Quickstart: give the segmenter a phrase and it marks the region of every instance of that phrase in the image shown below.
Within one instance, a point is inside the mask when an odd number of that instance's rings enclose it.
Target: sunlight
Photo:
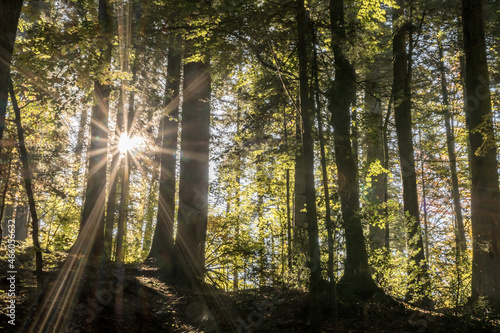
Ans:
[[[127,133],[123,133],[120,138],[118,146],[120,153],[124,153],[128,151],[133,151],[138,149],[141,144],[141,140],[142,141],[140,137],[136,136],[128,137]]]

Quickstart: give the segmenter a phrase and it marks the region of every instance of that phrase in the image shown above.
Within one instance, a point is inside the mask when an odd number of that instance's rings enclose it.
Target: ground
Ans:
[[[64,314],[64,328],[56,331],[71,332],[305,332],[309,330],[307,293],[302,290],[278,288],[266,288],[226,292],[207,285],[194,289],[175,288],[160,280],[156,268],[151,264],[127,265],[121,273],[110,263],[102,274],[92,273],[83,276],[75,302]],[[426,311],[401,302],[382,302],[374,299],[362,301],[354,298],[341,298],[338,304],[338,321],[336,330],[330,312],[325,309],[323,327],[323,332],[500,332],[500,326],[494,320],[466,315],[455,316],[453,311]],[[24,272],[19,272],[16,305],[16,326],[8,325],[7,308],[7,295],[4,291],[1,295],[0,332],[28,332],[30,325],[39,314],[44,299],[40,300],[36,288],[28,283],[34,281],[30,267],[25,267]],[[56,276],[61,272],[62,266],[54,265],[46,271],[46,280],[56,281]],[[9,288],[5,274],[1,274],[0,288],[5,291]],[[32,325],[30,331],[39,332],[39,328]],[[324,296],[323,301],[326,306],[327,300]],[[2,272],[8,271],[2,266]]]

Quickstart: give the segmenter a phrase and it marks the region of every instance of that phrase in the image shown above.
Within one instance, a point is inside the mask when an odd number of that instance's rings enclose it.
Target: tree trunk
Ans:
[[[85,255],[89,254],[91,250],[95,256],[99,256],[102,252],[104,245],[103,235],[104,233],[104,217],[106,194],[107,137],[108,137],[107,129],[109,104],[109,98],[111,87],[96,80],[94,83],[94,105],[91,118],[91,136],[87,184],[85,200],[76,251]],[[101,66],[108,67],[111,60],[111,51],[112,47],[110,35],[111,31],[111,22],[109,4],[109,0],[99,0],[99,10],[98,14],[100,29],[100,34],[106,41],[107,47],[102,51],[102,55],[100,61]]]
[[[263,195],[261,191],[257,190],[257,196],[256,211],[257,215],[258,243],[259,244],[257,252],[258,260],[257,258],[258,266],[258,273],[259,289],[267,285],[266,280],[268,268],[267,255],[265,240],[266,236],[265,233],[264,210],[264,204]],[[262,156],[258,155],[255,161],[256,167],[255,172],[256,182],[259,188],[266,185],[262,180],[263,176],[263,165]]]
[[[3,134],[5,127],[5,120],[9,90],[10,68],[19,19],[24,0],[2,0],[0,3],[0,65],[0,153],[4,145],[3,142]],[[0,172],[4,172],[3,167]]]
[[[146,258],[150,258],[151,257],[150,253],[154,229],[153,231],[154,207],[156,201],[157,203],[158,193],[158,175],[159,157],[157,153],[153,162],[154,169],[151,174],[151,178],[148,197],[146,207],[145,220],[146,224],[142,239],[143,239],[142,252],[144,254],[148,254]]]
[[[129,158],[130,152],[126,151],[123,160],[123,170],[121,186],[120,198],[119,213],[117,225],[116,248],[116,263],[122,263],[124,259],[123,250],[123,245],[125,233],[125,222],[127,211],[127,199],[129,184]]]
[[[120,164],[120,152],[118,148],[120,139],[123,129],[124,115],[123,111],[124,109],[123,96],[124,92],[123,87],[120,91],[117,110],[115,134],[114,142],[111,149],[112,160],[111,161],[108,195],[106,211],[104,235],[104,256],[107,260],[111,259],[112,248],[113,232],[117,199],[117,194],[118,180],[121,169]]]
[[[287,262],[289,271],[291,271],[293,266],[292,263],[292,221],[291,217],[290,188],[290,169],[286,169],[285,179],[286,201],[286,217],[287,239]],[[287,128],[287,124],[286,107],[283,112],[283,126],[285,146],[287,150],[289,149],[288,134]]]
[[[385,173],[377,169],[376,165],[382,168],[385,164],[384,155],[383,128],[383,119],[381,102],[377,95],[377,84],[372,82],[367,86],[365,94],[365,104],[366,142],[367,162],[366,162],[370,186],[368,190],[368,198],[372,211],[373,216],[376,220],[369,224],[369,232],[370,246],[372,250],[382,250],[385,246],[385,234],[386,236],[385,226],[380,225],[380,223],[372,223],[378,221],[384,216],[384,212],[380,205],[384,202],[384,195],[386,190],[384,181]]]
[[[318,62],[317,49],[316,29],[313,26],[313,53],[314,57],[313,62],[314,84],[314,93],[316,104],[315,108],[318,127],[318,131],[320,147],[322,182],[323,186],[325,205],[325,226],[327,230],[328,255],[327,268],[327,274],[330,286],[329,295],[329,310],[335,327],[337,330],[338,308],[336,290],[336,283],[334,273],[334,226],[331,217],[330,195],[329,188],[329,180],[327,168],[326,147],[323,129],[323,119],[321,114],[322,106],[320,95]]]
[[[175,281],[181,284],[196,285],[204,280],[204,271],[205,240],[206,236],[208,212],[208,173],[209,169],[210,109],[211,82],[210,71],[210,57],[205,53],[203,61],[184,63],[183,99],[181,129],[181,154],[180,169],[178,225],[175,243],[172,274]],[[195,40],[187,40],[185,50],[185,60],[196,53]]]
[[[127,149],[124,154],[123,160],[121,181],[120,202],[117,226],[116,249],[116,263],[122,263],[124,259],[123,248],[126,227],[125,223],[127,212],[127,199],[129,188],[130,164],[131,152]],[[134,111],[135,93],[132,91],[129,96],[128,113],[123,108],[123,134],[129,138],[132,137],[132,128],[135,117]],[[128,63],[129,45],[129,40],[125,37],[124,54],[124,60],[122,64],[122,70],[127,73],[129,69]],[[122,105],[124,104],[125,94],[125,88],[128,84],[128,80],[123,80],[121,90]],[[133,74],[133,82],[136,82],[136,73],[137,69],[134,65]],[[137,53],[135,58],[137,59]]]
[[[389,132],[388,127],[391,114],[391,107],[393,104],[393,97],[392,92],[388,104],[386,116],[384,120],[382,133],[383,137],[384,164],[384,169],[389,170],[389,162],[390,158],[389,153]],[[383,199],[384,203],[386,203],[383,214],[388,217],[388,209],[387,204],[389,199],[388,180],[389,176],[386,172],[383,177],[383,186],[384,190]],[[386,255],[390,255],[390,235],[389,224],[387,221],[385,224],[385,241]]]
[[[466,240],[466,236],[463,220],[460,193],[457,169],[457,165],[455,147],[455,136],[452,128],[450,107],[448,97],[448,92],[446,75],[446,71],[443,59],[443,48],[440,44],[439,51],[441,78],[442,101],[444,106],[444,120],[446,132],[446,140],[451,176],[451,183],[453,203],[455,216],[455,231],[457,250],[460,251],[459,258],[466,253],[467,247]]]
[[[344,52],[346,37],[344,23],[344,0],[330,0],[330,7],[331,29],[333,36],[332,48],[336,64],[335,78],[330,94],[329,108],[332,115],[332,123],[334,130],[334,141],[336,162],[337,166],[342,216],[346,242],[346,254],[344,274],[338,284],[348,288],[342,288],[353,293],[367,296],[373,294],[378,288],[372,278],[368,264],[368,259],[359,212],[360,205],[359,200],[358,170],[351,144],[350,125],[350,107],[355,99],[356,90],[355,73],[354,69],[346,57]]]
[[[7,229],[8,231],[8,226],[9,220],[13,220],[14,216],[14,213],[15,203],[8,203],[5,208],[4,217],[2,221],[2,226],[5,233]]]
[[[171,262],[172,251],[174,243],[174,225],[175,203],[176,181],[176,157],[179,122],[179,99],[181,75],[182,51],[182,47],[183,41],[182,36],[179,34],[172,37],[168,54],[167,80],[165,89],[164,112],[162,123],[163,127],[161,131],[162,135],[162,148],[160,154],[160,169],[159,190],[158,213],[156,228],[150,255],[155,257],[158,265],[162,271],[166,268],[165,273],[168,273]]]
[[[294,180],[295,178],[294,187],[293,218],[293,226],[299,229],[305,227],[306,221],[306,215],[305,210],[306,206],[305,187],[305,181],[304,160],[301,135],[302,131],[302,126],[299,113],[296,116],[296,134],[295,136],[296,142],[295,165]]]
[[[87,123],[88,117],[88,111],[85,107],[81,115],[80,119],[79,128],[77,136],[77,140],[75,148],[75,154],[74,159],[76,167],[73,171],[74,186],[78,189],[79,183],[79,176],[82,163],[82,158],[85,136],[85,131]]]
[[[5,181],[4,187],[2,193],[1,205],[0,209],[0,245],[1,245],[3,237],[4,237],[4,230],[3,225],[1,222],[3,219],[5,208],[6,197],[9,185],[9,182],[11,173],[12,163],[12,159],[9,159],[9,162],[6,176],[5,177]]]
[[[24,202],[18,202],[16,206],[15,217],[14,219],[15,223],[15,241],[24,241],[28,238],[29,209],[28,205]]]
[[[490,304],[496,311],[500,310],[500,198],[496,154],[496,144],[493,126],[491,101],[490,97],[482,5],[482,0],[462,0],[462,8],[465,61],[465,81],[467,94],[465,99],[466,109],[466,120],[468,128],[471,152],[470,160],[471,178],[471,211],[473,246],[472,285],[472,299],[476,300],[481,296],[486,297]]]
[[[29,164],[28,152],[26,148],[24,137],[24,131],[22,127],[20,111],[15,94],[12,82],[13,81],[9,80],[11,101],[12,102],[15,114],[15,120],[17,128],[20,155],[22,164],[22,173],[29,205],[29,209],[32,220],[32,239],[35,250],[35,266],[37,287],[41,292],[43,288],[43,264],[41,248],[39,241],[39,220],[38,220],[31,180],[32,176]]]
[[[309,95],[310,89],[308,75],[308,45],[312,45],[312,40],[308,40],[308,33],[311,33],[310,28],[307,24],[307,18],[304,0],[297,0],[297,19],[298,41],[299,72],[300,106],[300,112],[302,123],[302,148],[304,160],[306,218],[309,248],[310,274],[310,282],[309,286],[310,300],[310,318],[311,332],[321,332],[321,309],[319,296],[320,294],[321,272],[320,250],[319,247],[315,189],[314,178],[314,143],[312,135],[314,111],[312,101]]]
[[[416,296],[422,296],[428,287],[428,277],[420,225],[416,175],[415,169],[414,150],[412,138],[411,99],[409,64],[406,48],[407,44],[407,28],[404,17],[404,3],[399,1],[400,9],[395,9],[393,18],[394,24],[393,50],[394,68],[393,94],[394,98],[395,121],[400,161],[404,208],[410,262],[408,298],[412,299]]]
[[[429,239],[427,209],[427,192],[425,172],[424,163],[424,156],[423,151],[421,145],[422,141],[421,136],[421,131],[422,130],[418,129],[419,135],[419,144],[420,166],[421,179],[422,197],[423,218],[424,226],[424,240],[425,252],[424,250],[425,258],[429,259]]]

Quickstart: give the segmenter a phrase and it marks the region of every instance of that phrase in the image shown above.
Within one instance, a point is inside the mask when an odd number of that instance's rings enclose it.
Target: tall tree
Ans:
[[[150,255],[155,257],[160,268],[170,264],[174,240],[174,216],[175,210],[176,174],[176,163],[179,115],[179,97],[181,77],[182,51],[183,37],[179,33],[170,38],[171,42],[168,52],[167,76],[165,92],[164,106],[162,124],[162,144],[160,154],[160,169],[159,190],[158,213],[156,228]]]
[[[0,0],[0,17],[2,18],[0,21],[0,152],[2,151],[3,143],[3,134],[5,127],[5,122],[6,112],[9,90],[10,68],[16,35],[21,11],[23,4],[23,0]],[[0,173],[4,171],[0,168]]]
[[[314,94],[316,105],[315,104],[316,118],[318,125],[318,132],[320,147],[320,158],[323,190],[325,199],[325,226],[327,230],[328,255],[327,268],[327,275],[330,283],[329,294],[330,294],[329,299],[330,311],[335,327],[337,326],[338,308],[336,290],[336,285],[334,269],[334,225],[331,216],[330,194],[329,187],[328,164],[326,156],[326,144],[323,129],[323,118],[321,113],[322,105],[320,93],[319,76],[316,28],[313,25],[313,56]]]
[[[471,211],[473,246],[472,284],[472,298],[476,300],[483,295],[496,310],[500,310],[500,198],[496,152],[496,144],[492,119],[492,112],[486,51],[482,0],[462,0],[462,16],[465,62],[465,80],[466,94],[465,98],[466,116],[471,152],[470,157],[471,185]]]
[[[4,232],[3,223],[1,223],[3,220],[5,208],[6,198],[9,186],[10,177],[11,175],[12,163],[12,159],[9,159],[7,170],[7,174],[5,175],[4,186],[2,192],[0,211],[0,246],[1,245],[3,237],[4,237]]]
[[[29,205],[32,222],[32,239],[35,250],[35,267],[37,286],[41,292],[44,285],[43,276],[43,265],[42,252],[39,240],[39,222],[34,197],[32,183],[32,175],[29,163],[29,159],[24,137],[24,130],[21,121],[21,115],[14,90],[12,81],[9,79],[11,101],[14,109],[19,144],[19,148],[22,165],[22,174]]]
[[[91,117],[91,133],[90,152],[85,199],[79,235],[79,246],[84,247],[75,249],[79,252],[87,254],[89,249],[93,249],[94,254],[100,254],[103,247],[104,219],[104,214],[106,198],[106,179],[108,123],[109,98],[111,87],[101,79],[96,79],[94,83],[94,105]],[[98,13],[99,29],[99,38],[103,40],[105,47],[101,48],[99,63],[101,69],[106,70],[110,66],[112,45],[111,36],[111,24],[110,5],[109,0],[99,0],[99,9]]]
[[[330,0],[329,4],[332,38],[332,50],[334,54],[335,68],[335,78],[329,96],[329,108],[332,115],[331,120],[334,130],[334,137],[335,155],[337,167],[343,226],[345,231],[346,247],[346,253],[344,274],[339,283],[349,286],[353,293],[365,295],[373,294],[378,288],[372,278],[368,264],[368,259],[359,212],[360,203],[359,198],[358,169],[351,142],[351,116],[350,107],[355,100],[356,92],[355,70],[346,55],[347,40],[344,15],[344,0]]]
[[[368,199],[373,208],[373,214],[378,221],[383,215],[383,210],[381,207],[386,190],[386,184],[384,181],[385,173],[379,168],[385,165],[384,156],[383,133],[383,119],[381,101],[378,96],[377,85],[375,81],[371,81],[367,85],[365,93],[365,115],[366,135],[366,162],[370,186],[368,190]],[[369,235],[372,250],[378,249],[382,249],[385,245],[386,232],[384,227],[375,221],[369,225]]]
[[[442,101],[444,109],[444,121],[445,125],[447,150],[449,158],[449,164],[451,175],[451,184],[453,204],[455,216],[455,232],[457,248],[460,251],[459,258],[464,255],[467,249],[464,224],[463,219],[459,184],[458,179],[457,164],[457,160],[455,146],[455,135],[453,131],[450,106],[448,94],[448,85],[446,75],[446,70],[444,62],[444,55],[442,43],[440,41],[439,50],[439,64],[441,80],[441,85]]]
[[[395,117],[395,121],[403,189],[403,200],[408,247],[410,260],[409,271],[410,276],[408,296],[411,300],[414,296],[421,295],[428,286],[428,277],[420,225],[419,208],[412,133],[411,100],[411,52],[408,57],[407,50],[408,29],[409,25],[404,15],[405,1],[398,1],[399,8],[394,9],[393,22],[394,29],[393,46],[393,67],[394,71],[393,88],[393,94]],[[410,41],[410,51],[413,46]]]
[[[311,90],[309,83],[308,50],[312,44],[312,39],[307,37],[312,36],[311,26],[308,24],[306,8],[304,4],[304,0],[297,0],[297,18],[299,70],[300,112],[302,127],[302,150],[304,159],[306,216],[310,264],[310,280],[309,284],[310,300],[310,314],[311,332],[321,332],[321,311],[320,300],[321,264],[319,250],[318,228],[316,202],[314,175],[314,141],[312,135],[314,120],[314,109],[313,102],[309,94]]]
[[[208,182],[209,162],[211,78],[210,73],[210,58],[208,50],[200,45],[201,38],[195,38],[186,40],[184,54],[184,59],[188,59],[194,56],[200,60],[185,62],[183,72],[183,99],[181,121],[181,149],[179,193],[178,224],[174,252],[172,274],[175,281],[195,285],[203,280],[205,267],[205,244],[208,214]],[[195,1],[196,7],[195,11],[199,14],[207,8],[204,1]]]

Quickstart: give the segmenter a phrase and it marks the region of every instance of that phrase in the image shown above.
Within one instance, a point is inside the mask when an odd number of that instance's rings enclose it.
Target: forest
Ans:
[[[500,1],[491,0],[0,0],[0,332],[500,332],[500,189],[499,185],[500,101]]]

